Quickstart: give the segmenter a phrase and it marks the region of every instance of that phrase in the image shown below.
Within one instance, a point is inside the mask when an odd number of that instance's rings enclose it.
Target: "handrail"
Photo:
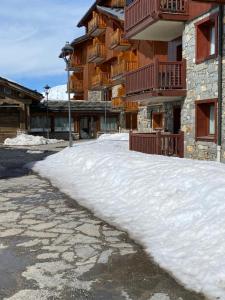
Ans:
[[[154,134],[155,133],[136,133],[130,132],[129,142],[129,146],[130,150],[135,151],[142,152],[148,154],[152,154],[170,156],[174,156],[182,158],[184,157],[184,134],[185,133],[181,132],[178,134],[164,133],[158,132]]]
[[[132,94],[152,90],[162,90],[181,89],[186,89],[185,80],[185,61],[167,62],[160,62],[156,59],[154,62],[138,69],[130,72],[126,74],[126,94]]]
[[[188,0],[135,0],[135,1],[125,8],[125,31],[129,30],[143,21],[147,18],[150,17],[154,18],[154,17],[158,16],[163,13],[174,14],[179,15],[177,14],[186,15],[188,14]]]

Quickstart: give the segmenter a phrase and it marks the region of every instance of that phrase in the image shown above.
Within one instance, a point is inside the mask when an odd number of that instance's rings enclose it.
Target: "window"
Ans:
[[[67,117],[56,117],[55,120],[55,132],[65,132],[69,131],[69,121]],[[74,128],[73,119],[71,119],[72,124],[71,125],[72,128]]]
[[[105,118],[103,117],[102,116],[100,120],[101,124],[101,131],[105,131],[110,132],[117,131],[118,129],[117,118],[115,117],[107,117],[106,120],[106,127],[105,124]]]
[[[41,115],[39,116],[32,116],[31,119],[31,132],[46,132],[47,130],[47,117],[45,116],[41,116]],[[48,122],[48,129],[50,132],[51,128],[51,121],[49,117]]]
[[[196,139],[199,140],[211,140],[215,141],[216,139],[216,129],[217,109],[217,100],[212,100],[196,101]]]
[[[159,113],[153,112],[152,115],[153,125],[153,129],[162,129],[163,127],[163,113]]]
[[[195,24],[196,28],[196,63],[200,63],[208,59],[215,58],[217,55],[218,48],[217,43],[217,39],[218,23],[217,21],[218,17],[217,15],[213,15]]]

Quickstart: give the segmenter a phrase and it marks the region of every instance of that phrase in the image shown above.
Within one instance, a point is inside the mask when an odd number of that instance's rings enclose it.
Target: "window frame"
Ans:
[[[212,142],[217,143],[217,115],[218,103],[218,99],[216,98],[212,99],[198,100],[195,101],[195,140],[197,141],[201,141]],[[214,111],[215,133],[213,134],[207,133],[209,134],[205,136],[198,136],[198,106],[203,105],[201,104],[206,104],[211,105],[209,104],[214,104]],[[208,133],[209,131],[210,130],[208,127]]]
[[[195,63],[198,64],[202,63],[208,60],[217,58],[218,56],[218,13],[213,13],[215,14],[210,15],[199,21],[195,23]],[[205,24],[210,22],[215,24],[215,42],[216,40],[215,47],[215,54],[208,54],[207,56],[203,57],[199,57],[198,54],[199,35],[200,27]],[[210,47],[210,40],[208,46]],[[202,46],[201,44],[200,47]],[[209,34],[210,36],[210,33]]]
[[[158,130],[163,130],[164,126],[164,113],[162,112],[154,112],[153,110],[152,115],[152,129],[157,131]],[[154,117],[156,116],[161,116],[162,120],[161,121],[161,125],[163,126],[155,128],[154,125]]]

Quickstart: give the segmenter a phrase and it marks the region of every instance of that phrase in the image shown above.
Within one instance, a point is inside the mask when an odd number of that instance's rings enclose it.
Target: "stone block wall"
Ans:
[[[215,143],[211,142],[195,141],[195,101],[218,98],[218,59],[211,59],[199,64],[196,64],[195,59],[196,36],[195,27],[195,23],[203,19],[209,15],[216,12],[216,10],[214,10],[188,23],[186,23],[183,35],[183,56],[187,62],[187,96],[184,102],[181,117],[181,127],[185,134],[185,156],[189,158],[209,160],[215,160],[217,156],[216,150],[217,146]]]
[[[164,115],[163,126],[165,131],[172,132],[173,132],[173,123],[174,125],[173,118],[173,107],[178,106],[182,107],[183,101],[175,101],[173,102],[165,102],[157,105],[145,106],[140,108],[138,114],[138,131],[141,132],[152,132],[153,130],[152,125],[152,121],[151,117],[153,112],[162,112]]]
[[[95,102],[100,101],[104,101],[104,92],[102,91],[90,91],[89,89],[88,94],[88,101],[92,101]]]

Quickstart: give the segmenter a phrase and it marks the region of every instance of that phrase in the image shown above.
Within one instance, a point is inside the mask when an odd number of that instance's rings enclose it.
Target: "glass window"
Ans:
[[[216,51],[216,36],[215,25],[212,25],[210,28],[210,55],[214,55]]]
[[[117,125],[117,118],[115,117],[110,117],[106,118],[106,127],[105,124],[105,118],[103,117],[101,117],[101,131],[116,131],[118,130]]]
[[[56,117],[55,120],[55,132],[65,132],[69,131],[69,121],[67,117]],[[72,132],[74,127],[73,121],[72,119]]]
[[[215,133],[215,106],[216,105],[212,104],[210,106],[210,111],[209,115],[210,113],[209,128],[209,133],[210,135],[214,135]]]
[[[204,101],[196,101],[196,138],[204,139],[208,140],[216,137],[216,110],[216,100],[208,100]]]
[[[46,132],[47,130],[47,120],[46,116],[32,116],[31,119],[31,131],[34,132]],[[48,128],[50,131],[51,127],[51,122],[49,117],[48,122]]]

